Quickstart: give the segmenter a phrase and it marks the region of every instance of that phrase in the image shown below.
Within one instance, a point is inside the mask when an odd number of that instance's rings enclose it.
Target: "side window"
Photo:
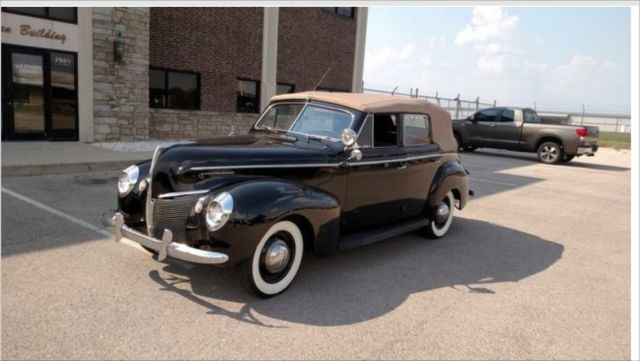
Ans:
[[[501,122],[514,122],[515,116],[514,110],[510,109],[506,109],[502,111],[501,116]]]
[[[540,120],[537,115],[536,112],[530,109],[523,109],[524,118],[524,122],[529,123],[540,123]]]
[[[397,114],[375,114],[373,120],[374,118],[373,134],[374,132],[373,139],[374,147],[383,147],[398,146]]]
[[[429,123],[428,116],[420,114],[405,114],[403,117],[403,136],[404,140],[403,144],[407,146],[427,144],[431,143]]]
[[[373,146],[373,117],[370,113],[366,118],[358,136],[358,145],[362,148],[368,148]]]
[[[483,122],[484,121],[489,122],[493,122],[497,121],[498,109],[496,108],[491,108],[479,112],[475,114],[474,120]]]

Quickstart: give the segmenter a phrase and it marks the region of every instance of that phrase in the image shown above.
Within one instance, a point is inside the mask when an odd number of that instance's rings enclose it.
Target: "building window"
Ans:
[[[196,110],[200,108],[200,87],[199,74],[195,73],[157,69],[150,69],[149,76],[149,92],[150,98],[149,103],[150,107],[157,108],[190,109]]]
[[[345,17],[350,18],[354,18],[355,12],[355,8],[351,7],[323,7],[320,9]]]
[[[250,80],[239,79],[237,85],[237,90],[236,94],[237,100],[237,107],[236,111],[240,113],[258,113],[260,109],[259,102],[259,82]]]
[[[24,15],[56,20],[73,23],[77,23],[77,9],[73,7],[3,7],[2,11]]]
[[[288,84],[278,83],[277,86],[276,90],[276,94],[285,94],[294,93],[295,88],[294,85]]]

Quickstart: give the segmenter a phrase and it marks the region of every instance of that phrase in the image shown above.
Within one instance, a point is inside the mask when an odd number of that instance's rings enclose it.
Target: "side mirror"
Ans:
[[[472,122],[473,122],[477,121],[475,119],[475,114],[470,115],[467,119]]]

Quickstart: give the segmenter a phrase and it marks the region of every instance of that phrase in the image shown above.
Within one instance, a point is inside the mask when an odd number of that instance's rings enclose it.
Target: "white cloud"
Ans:
[[[427,84],[431,83],[433,72],[429,70],[442,64],[435,62],[429,52],[424,50],[430,48],[430,41],[428,41],[423,49],[413,44],[409,44],[396,46],[389,46],[374,48],[367,48],[365,55],[366,62],[365,63],[364,73],[369,81],[392,84]]]
[[[464,29],[457,34],[455,41],[456,44],[481,43],[487,42],[506,37],[508,33],[516,28],[519,19],[516,15],[509,16],[501,7],[487,6],[474,8],[471,23],[467,25]]]
[[[550,91],[557,94],[565,94],[568,92],[574,92],[577,94],[588,94],[599,88],[603,89],[607,87],[607,81],[608,73],[616,68],[615,62],[601,60],[588,56],[583,56],[575,55],[570,59],[568,63],[558,65],[550,69],[547,75],[547,82]]]
[[[456,36],[454,43],[460,45],[468,44],[473,45],[475,51],[479,52],[477,63],[477,67],[478,71],[492,75],[502,73],[511,68],[517,67],[520,61],[518,55],[519,51],[510,47],[508,43],[511,33],[517,28],[518,22],[518,17],[514,15],[510,15],[500,7],[476,7],[473,11],[471,22],[462,30]]]

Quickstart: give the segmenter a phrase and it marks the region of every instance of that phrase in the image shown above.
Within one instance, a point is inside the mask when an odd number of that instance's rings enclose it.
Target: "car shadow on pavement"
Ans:
[[[463,157],[472,155],[480,156],[504,158],[515,160],[522,160],[533,163],[541,163],[539,162],[535,153],[528,153],[504,151],[485,151],[477,150],[471,153],[463,153]],[[615,171],[619,172],[630,171],[629,167],[616,166],[581,162],[580,157],[576,157],[575,159],[567,163],[563,163],[552,165],[556,167],[571,167],[609,171]],[[526,164],[518,164],[520,166]]]
[[[214,267],[198,266],[189,270],[169,263],[162,272],[150,271],[150,278],[161,286],[160,290],[173,292],[209,310],[211,314],[226,316],[245,322],[265,326],[255,315],[260,315],[283,321],[322,326],[346,325],[366,321],[385,315],[398,307],[412,294],[448,287],[467,292],[488,295],[493,294],[492,284],[519,281],[545,270],[561,258],[564,250],[562,245],[525,233],[486,222],[457,217],[455,225],[444,239],[429,241],[416,232],[324,258],[306,255],[297,278],[287,291],[270,299],[258,299],[248,293],[240,284],[242,273],[240,269],[222,269]],[[239,311],[228,310],[224,300],[243,304]]]

